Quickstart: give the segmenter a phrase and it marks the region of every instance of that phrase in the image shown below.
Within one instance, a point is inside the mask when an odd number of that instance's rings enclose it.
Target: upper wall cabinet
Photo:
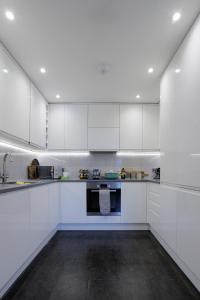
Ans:
[[[119,105],[115,104],[90,104],[88,110],[88,127],[113,127],[119,127]]]
[[[160,148],[159,145],[159,105],[155,104],[145,104],[147,105],[143,105],[143,122],[142,129],[143,133],[142,136],[143,140],[142,143],[142,148],[145,150],[155,150]]]
[[[29,128],[30,106],[30,82],[24,73],[12,58],[7,54],[6,50],[0,45],[0,130],[13,136],[21,139],[28,142],[29,140]]]
[[[65,106],[65,149],[74,150],[87,150],[87,105],[74,105],[68,104],[66,105]]]
[[[64,105],[60,104],[51,104],[49,105],[48,140],[48,148],[54,150],[86,150],[87,148],[87,105],[69,104]]]
[[[123,150],[141,150],[142,148],[142,105],[131,105],[133,104],[128,105],[124,104],[125,105],[120,105],[120,149]]]
[[[65,129],[64,131],[65,123],[65,105],[59,104],[50,104],[49,106],[48,119],[48,148],[54,150],[65,149]]]
[[[47,104],[44,98],[43,97],[33,84],[31,84],[31,102],[30,123],[30,143],[39,147],[44,148],[46,147],[46,122]]]

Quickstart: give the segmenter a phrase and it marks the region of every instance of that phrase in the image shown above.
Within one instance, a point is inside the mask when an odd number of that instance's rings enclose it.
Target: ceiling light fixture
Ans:
[[[15,17],[14,13],[11,11],[7,10],[5,13],[6,18],[11,21],[14,21]]]
[[[8,69],[4,68],[2,71],[5,73],[8,73]]]
[[[153,73],[154,72],[154,68],[150,67],[148,70],[148,73]]]
[[[46,69],[43,67],[41,67],[40,70],[41,73],[44,74],[46,73]]]
[[[182,69],[178,68],[176,70],[175,68],[175,73],[180,73],[182,71],[180,70]]]
[[[56,94],[56,99],[60,99],[61,98],[60,94]]]
[[[181,16],[181,13],[179,12],[175,12],[177,13],[174,13],[172,18],[172,22],[175,23],[180,20]]]
[[[136,96],[136,99],[140,99],[141,97],[138,93]]]

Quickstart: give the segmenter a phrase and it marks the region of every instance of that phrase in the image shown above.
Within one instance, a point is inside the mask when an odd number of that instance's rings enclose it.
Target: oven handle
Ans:
[[[92,193],[99,193],[99,190],[91,190]],[[116,190],[108,190],[111,192],[116,192]]]

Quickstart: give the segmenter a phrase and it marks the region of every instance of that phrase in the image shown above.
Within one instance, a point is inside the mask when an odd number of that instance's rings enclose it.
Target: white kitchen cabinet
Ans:
[[[159,105],[157,104],[145,104],[141,107],[143,107],[143,111],[142,120],[143,118],[142,125],[142,146],[143,150],[157,150],[160,148],[159,145]]]
[[[64,105],[62,104],[49,104],[48,119],[48,149],[56,150],[60,150],[65,149],[65,112]]]
[[[70,104],[66,104],[65,107],[65,149],[72,150],[87,150],[87,121],[88,123],[87,116],[87,112],[88,108],[86,104],[81,105],[75,104],[76,105]]]
[[[0,130],[15,137],[19,138],[29,143],[29,129],[30,107],[30,82],[20,67],[16,63],[8,54],[0,44],[0,109]],[[7,71],[6,73],[1,70],[6,69]]]
[[[38,146],[42,148],[46,148],[46,126],[47,106],[47,102],[38,90],[32,83],[31,86],[31,99],[30,120],[30,143],[34,145]]]
[[[67,183],[62,183],[60,187],[61,189],[61,223],[85,223],[87,214],[86,211],[86,183],[82,182],[83,183],[75,182],[71,182]]]
[[[119,105],[117,104],[90,104],[88,108],[88,126],[91,127],[119,127]]]
[[[160,234],[160,212],[161,208],[160,189],[160,184],[150,183],[148,184],[147,199],[147,221],[150,225],[150,227],[158,233]]]
[[[45,186],[34,187],[36,188],[29,189],[30,201],[30,219],[31,233],[31,237],[32,249],[36,249],[45,239],[50,231],[49,216],[49,199],[48,185],[43,185]]]
[[[29,201],[29,196],[28,190],[23,191],[11,192],[4,194],[0,195],[0,271],[0,290],[6,283],[21,266],[25,261],[31,252],[31,238],[30,233],[29,214],[30,210]]]
[[[178,255],[185,263],[192,272],[200,279],[200,261],[199,257],[200,249],[200,193],[198,192],[186,190],[179,190],[177,198],[177,251]]]
[[[115,151],[119,149],[119,128],[88,128],[88,150],[92,150],[96,151],[100,150],[104,151],[108,150],[109,151]]]
[[[48,192],[49,212],[49,230],[50,232],[54,230],[56,230],[55,229],[59,223],[60,219],[60,187],[59,183],[55,183],[53,184],[49,184],[48,187]]]
[[[161,131],[160,135],[161,141],[161,151],[164,155],[161,156],[161,180],[168,183],[193,187],[200,187],[200,141],[199,137],[200,127],[199,117],[200,105],[199,97],[200,93],[200,86],[199,82],[200,74],[200,38],[200,18],[198,18],[188,34],[171,62],[165,72],[161,81]],[[177,73],[174,71],[178,68],[181,72]]]
[[[174,252],[176,252],[177,248],[176,231],[176,211],[177,193],[177,189],[172,187],[161,185],[160,190],[160,234],[163,239]]]
[[[142,148],[142,105],[131,104],[129,105],[123,104],[125,105],[120,105],[120,149],[123,150],[141,150]]]
[[[137,183],[133,182],[133,183],[129,182],[131,183],[122,183],[121,190],[121,222],[124,223],[146,223],[147,221],[147,215],[146,211],[147,203],[147,199],[146,194],[147,192],[145,183]]]

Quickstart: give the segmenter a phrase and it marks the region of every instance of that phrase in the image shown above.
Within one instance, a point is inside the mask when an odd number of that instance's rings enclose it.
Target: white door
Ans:
[[[16,63],[7,53],[0,45],[0,130],[7,133],[24,140],[28,142],[29,140],[29,129],[30,107],[30,82],[20,67]],[[6,73],[1,70],[7,70]]]
[[[28,190],[23,191],[12,192],[0,195],[0,271],[0,289],[24,263],[31,253],[31,246],[29,216],[30,207],[29,206],[29,197]]]
[[[46,148],[46,123],[47,109],[47,105],[46,101],[36,87],[32,84],[31,85],[31,101],[30,122],[30,143],[38,146],[44,148]]]
[[[115,151],[119,149],[119,128],[88,128],[88,150],[106,150]]]
[[[62,183],[60,187],[61,189],[61,223],[85,223],[87,214],[86,213],[86,183],[72,182],[68,183]]]
[[[31,226],[31,234],[32,248],[35,249],[40,245],[40,243],[44,241],[50,231],[49,220],[49,206],[48,195],[49,197],[48,189],[48,185],[37,187],[36,187],[29,189],[30,201],[30,210],[31,214],[30,218]]]
[[[178,255],[185,263],[194,274],[200,279],[200,261],[199,257],[200,249],[200,193],[195,191],[179,190],[177,198],[177,251]]]
[[[60,150],[65,149],[65,123],[64,118],[65,120],[65,114],[64,105],[60,104],[49,104],[48,119],[48,149],[57,150],[62,149]]]
[[[56,183],[48,185],[48,189],[49,195],[48,193],[49,200],[49,229],[50,231],[55,230],[55,229],[59,223],[60,211],[60,196],[59,183]]]
[[[147,216],[146,209],[147,205],[146,184],[147,183],[137,183],[133,182],[133,183],[129,182],[131,183],[122,183],[121,192],[121,222],[124,223],[146,223],[147,221]]]
[[[119,127],[119,105],[115,104],[90,104],[88,110],[88,126],[91,127]]]
[[[145,150],[158,150],[159,148],[159,105],[157,104],[145,104],[147,105],[143,105],[143,127],[142,125],[143,133],[142,131],[143,144],[142,148]]]
[[[138,105],[134,104],[128,105],[124,104],[126,105],[120,105],[120,149],[123,150],[141,150],[142,148],[142,105]]]
[[[66,104],[65,107],[65,149],[74,150],[86,150],[87,148],[87,105],[83,104],[84,105],[78,105]]]
[[[177,193],[177,189],[175,188],[161,185],[160,188],[160,201],[161,205],[160,210],[160,234],[163,239],[168,245],[170,248],[176,252],[177,248],[176,233],[176,211]]]

